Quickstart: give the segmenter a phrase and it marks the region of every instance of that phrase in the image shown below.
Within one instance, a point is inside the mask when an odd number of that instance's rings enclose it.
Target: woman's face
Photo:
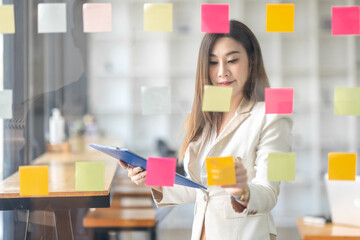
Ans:
[[[232,38],[226,37],[221,37],[215,41],[213,48],[210,52],[209,63],[209,75],[211,82],[214,86],[229,86],[233,88],[232,96],[242,96],[244,86],[248,78],[249,72],[249,61],[247,53],[243,45]]]

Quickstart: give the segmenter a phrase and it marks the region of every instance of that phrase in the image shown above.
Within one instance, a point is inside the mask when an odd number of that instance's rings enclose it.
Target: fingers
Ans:
[[[143,171],[145,171],[140,167],[134,167],[126,169],[128,170],[128,176],[131,177],[132,177]]]
[[[132,167],[132,166],[128,164],[121,160],[119,160],[119,163],[122,168],[126,170],[127,170]]]
[[[146,175],[146,171],[142,171],[144,172],[141,172],[135,175],[131,176],[131,181],[135,183],[135,184],[139,186],[143,186],[145,183]]]
[[[119,160],[119,163],[122,168],[128,171],[128,177],[130,177],[131,181],[140,186],[145,184],[146,171],[140,167],[134,167],[128,164],[121,160]]]
[[[247,184],[248,179],[247,175],[247,171],[243,164],[242,165],[242,161],[236,161],[235,164],[235,172],[236,184],[239,185],[243,186]]]

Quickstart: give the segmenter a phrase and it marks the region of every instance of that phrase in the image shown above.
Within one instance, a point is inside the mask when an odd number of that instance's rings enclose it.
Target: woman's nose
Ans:
[[[218,73],[218,77],[222,78],[230,76],[230,72],[226,65],[224,64],[220,64],[219,66]]]

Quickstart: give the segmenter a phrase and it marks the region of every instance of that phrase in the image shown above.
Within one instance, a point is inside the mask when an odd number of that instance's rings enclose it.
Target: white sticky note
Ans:
[[[159,87],[143,87],[141,88],[142,94],[142,111],[143,115],[158,114],[170,114],[171,112],[171,98],[170,87],[168,86],[163,86]]]
[[[66,12],[66,3],[42,3],[38,4],[38,33],[58,33],[65,32],[67,31]]]
[[[0,118],[3,119],[11,119],[12,117],[12,90],[2,90],[4,91],[0,91]]]

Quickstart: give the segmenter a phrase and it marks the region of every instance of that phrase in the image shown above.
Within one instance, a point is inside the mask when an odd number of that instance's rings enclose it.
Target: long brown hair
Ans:
[[[217,116],[222,113],[208,112],[202,112],[202,108],[204,85],[212,85],[209,75],[209,57],[214,44],[216,40],[222,37],[230,37],[241,43],[246,50],[249,60],[249,71],[250,73],[247,81],[245,84],[243,92],[243,96],[249,100],[258,101],[263,101],[264,97],[264,91],[265,87],[269,87],[269,82],[265,70],[260,46],[255,36],[249,28],[244,24],[235,20],[230,20],[230,32],[225,34],[218,34],[206,33],[202,41],[199,51],[196,75],[195,90],[192,109],[186,120],[184,125],[185,129],[185,136],[179,151],[179,159],[181,160],[184,156],[187,148],[191,141],[196,141],[201,136],[205,123],[210,123],[210,126],[213,127]]]

